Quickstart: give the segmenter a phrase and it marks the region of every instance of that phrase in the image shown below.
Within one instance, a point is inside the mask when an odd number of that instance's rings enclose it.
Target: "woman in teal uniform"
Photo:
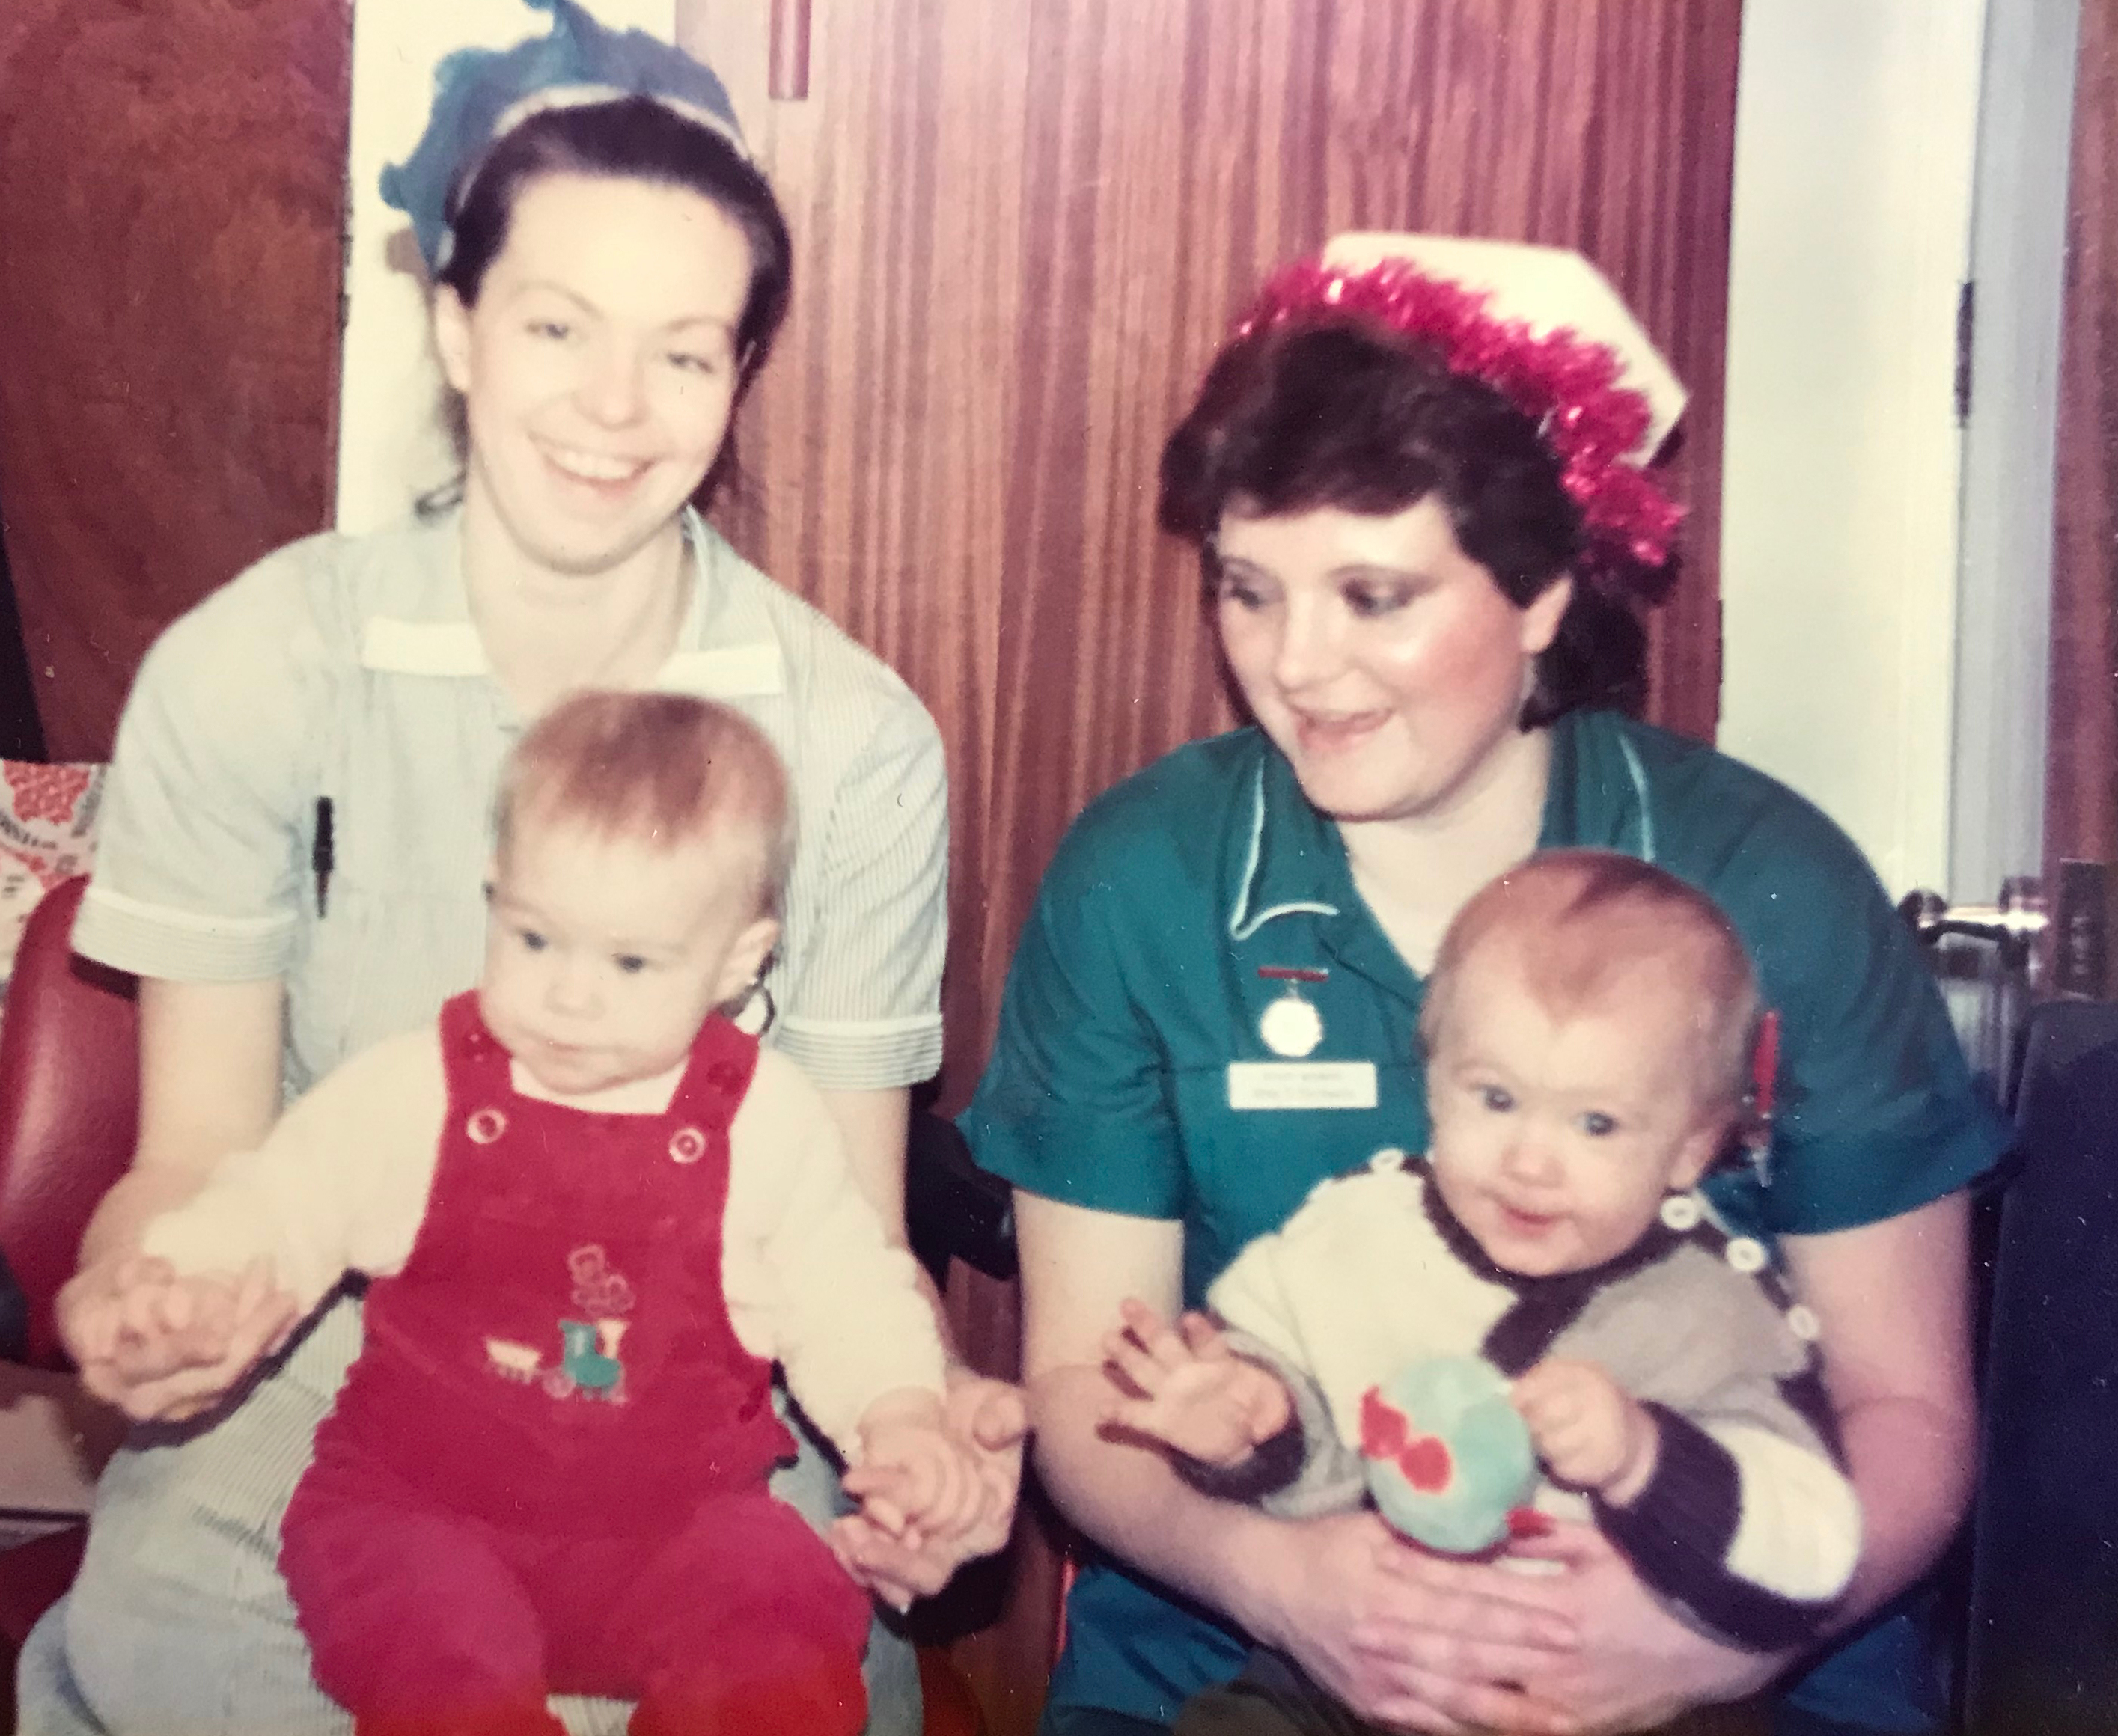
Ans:
[[[2003,1134],[1972,1086],[1935,990],[1870,869],[1830,821],[1767,777],[1626,716],[1644,684],[1638,607],[1657,591],[1676,517],[1641,471],[1681,396],[1613,294],[1580,262],[1537,248],[1368,237],[1277,278],[1217,363],[1163,455],[1162,522],[1201,547],[1211,612],[1252,726],[1178,750],[1092,804],[1061,846],[1014,961],[997,1050],[966,1122],[982,1163],[1015,1183],[1026,1290],[1026,1363],[1045,1484],[1097,1549],[1077,1581],[1045,1728],[1057,1736],[1160,1729],[1189,1694],[1237,1669],[1250,1639],[1275,1645],[1363,1715],[1421,1730],[1638,1729],[1785,1680],[1774,1713],[1783,1730],[1920,1730],[1937,1715],[1938,1678],[1904,1610],[1962,1514],[1972,1467],[1965,1188],[1997,1157]],[[1426,971],[1446,922],[1474,889],[1540,847],[1615,847],[1657,861],[1713,895],[1743,934],[1782,1032],[1770,1152],[1711,1186],[1726,1218],[1773,1244],[1820,1323],[1829,1387],[1865,1512],[1866,1544],[1844,1631],[1822,1661],[1729,1651],[1662,1609],[1593,1530],[1528,1546],[1565,1570],[1536,1577],[1418,1555],[1393,1543],[1372,1514],[1289,1524],[1187,1489],[1155,1454],[1098,1432],[1107,1389],[1100,1343],[1129,1295],[1173,1316],[1255,1235],[1279,1226],[1316,1182],[1389,1146],[1421,1150],[1427,1124],[1414,1034]]]

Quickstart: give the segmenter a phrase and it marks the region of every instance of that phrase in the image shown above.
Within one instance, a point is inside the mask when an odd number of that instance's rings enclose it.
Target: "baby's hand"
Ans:
[[[234,1275],[180,1275],[164,1259],[137,1255],[118,1261],[104,1272],[81,1273],[61,1295],[65,1337],[89,1388],[140,1420],[178,1420],[206,1407],[281,1341],[296,1318],[293,1300],[277,1290],[268,1264],[258,1260]]]
[[[967,1529],[983,1516],[984,1489],[978,1461],[946,1429],[945,1404],[940,1394],[909,1389],[885,1395],[872,1403],[860,1420],[861,1463],[847,1472],[842,1486],[862,1503],[862,1516],[886,1534],[918,1550],[930,1539],[950,1537]]]
[[[1512,1400],[1528,1425],[1536,1448],[1554,1478],[1622,1505],[1634,1498],[1651,1479],[1658,1454],[1659,1434],[1653,1417],[1600,1367],[1584,1362],[1547,1360],[1514,1382]]]
[[[1287,1427],[1292,1403],[1284,1383],[1266,1369],[1233,1355],[1223,1332],[1203,1314],[1186,1313],[1174,1328],[1145,1304],[1130,1298],[1122,1304],[1123,1329],[1105,1337],[1106,1361],[1139,1396],[1112,1398],[1105,1406],[1103,1421],[1152,1438],[1200,1463],[1226,1469],[1247,1459],[1257,1447]]]

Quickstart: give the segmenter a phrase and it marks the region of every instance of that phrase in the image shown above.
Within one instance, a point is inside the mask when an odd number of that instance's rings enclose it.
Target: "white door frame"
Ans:
[[[1722,585],[1725,621],[1721,745],[1809,795],[1853,835],[1894,894],[1926,884],[1968,902],[1991,901],[2005,875],[2038,870],[2048,648],[2054,398],[2076,0],[1750,0],[1743,20],[1732,246]],[[1969,424],[1959,425],[1955,395],[1960,285],[1977,279]]]
[[[1965,430],[1949,890],[1958,902],[1991,901],[2005,876],[2042,872],[2048,716],[2058,377],[2061,346],[2067,201],[2081,0],[2007,0],[1988,12],[1972,246],[1976,298],[1970,369],[1970,414]]]
[[[1722,559],[1724,641],[1720,744],[1810,797],[1848,830],[1894,893],[1945,875],[1948,854],[1961,441],[1953,394],[1958,291],[1968,268],[1975,138],[1986,0],[1752,0],[1744,8],[1736,117]]]

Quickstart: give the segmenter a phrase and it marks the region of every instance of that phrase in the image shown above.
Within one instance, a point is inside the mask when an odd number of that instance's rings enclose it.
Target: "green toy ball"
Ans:
[[[1360,1447],[1371,1493],[1385,1520],[1405,1538],[1440,1553],[1467,1556],[1489,1550],[1510,1535],[1510,1514],[1528,1503],[1538,1483],[1538,1466],[1528,1427],[1510,1400],[1508,1381],[1490,1364],[1475,1356],[1446,1356],[1419,1361],[1362,1396]]]

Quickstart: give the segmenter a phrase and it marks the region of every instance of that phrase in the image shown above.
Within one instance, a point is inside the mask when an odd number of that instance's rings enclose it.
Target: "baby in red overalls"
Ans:
[[[966,1523],[978,1500],[974,1464],[941,1429],[943,1350],[909,1254],[891,1245],[847,1166],[830,1110],[796,1069],[723,1015],[752,988],[777,938],[776,898],[791,843],[784,772],[761,735],[728,709],[674,695],[583,695],[556,708],[520,742],[502,778],[486,958],[479,988],[446,1004],[437,1025],[385,1041],[345,1064],[289,1110],[261,1148],[225,1160],[204,1192],[148,1229],[139,1285],[113,1306],[106,1330],[153,1335],[240,1287],[253,1298],[275,1286],[307,1309],[350,1271],[368,1274],[364,1345],[285,1516],[280,1562],[323,1686],[368,1733],[562,1732],[545,1700],[560,1691],[637,1698],[633,1732],[855,1733],[862,1727],[867,1600],[799,1514],[766,1494],[767,1472],[793,1447],[770,1402],[771,1364],[847,1459],[867,1517],[894,1532]]]

